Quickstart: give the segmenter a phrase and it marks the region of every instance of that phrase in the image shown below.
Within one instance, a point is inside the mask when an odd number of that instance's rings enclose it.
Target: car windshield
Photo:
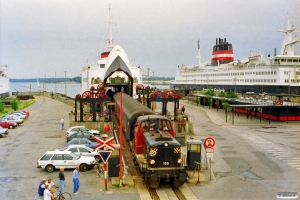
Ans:
[[[70,154],[73,158],[78,159],[80,158],[80,156],[75,154],[76,153],[70,153]]]
[[[63,147],[58,150],[63,151],[67,149],[69,147],[65,146],[67,147]]]

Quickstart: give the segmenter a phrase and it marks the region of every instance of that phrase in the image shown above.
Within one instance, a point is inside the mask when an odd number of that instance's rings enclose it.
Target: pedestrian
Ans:
[[[182,113],[183,115],[185,112],[185,107],[183,105],[181,109]]]
[[[80,175],[79,172],[79,166],[76,166],[75,170],[73,172],[73,177],[72,175],[74,186],[74,194],[78,194],[79,186],[80,188],[79,175]]]
[[[59,188],[60,187],[53,182],[52,183],[52,179],[50,177],[47,182],[44,184],[49,185],[49,189],[50,191],[53,185],[55,188]]]
[[[64,129],[64,118],[62,118],[61,121],[61,127],[63,131]]]
[[[111,129],[108,123],[107,122],[104,128],[105,133],[108,135],[109,135],[109,134],[111,130]]]
[[[46,185],[45,188],[43,195],[44,193],[44,200],[51,200],[56,199],[57,196],[56,196],[50,192],[50,186],[48,185]]]
[[[64,175],[64,168],[62,167],[61,166],[60,171],[58,176],[59,182],[60,192],[63,193],[64,187],[65,176]]]
[[[45,185],[47,184],[45,184],[47,180],[46,179],[42,179],[41,183],[39,184],[38,191],[38,195],[39,197],[43,197],[44,195]]]

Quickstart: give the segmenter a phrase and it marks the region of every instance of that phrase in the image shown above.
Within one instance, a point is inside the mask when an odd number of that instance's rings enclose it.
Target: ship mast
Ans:
[[[291,24],[289,15],[287,15],[287,20],[288,18],[287,25],[287,29],[285,30],[278,30],[278,32],[282,32],[286,34],[286,36],[284,40],[283,41],[281,52],[281,55],[294,55],[294,51],[293,46],[294,44],[300,41],[300,39],[297,37],[293,38],[293,36],[292,34],[295,30],[295,26]]]
[[[111,51],[112,50],[114,46],[113,47],[113,42],[112,31],[113,33],[112,26],[112,22],[113,24],[111,16],[111,12],[110,3],[109,5],[109,37],[107,41],[107,45],[106,47],[108,51]]]
[[[200,40],[198,40],[198,52],[196,54],[196,58],[198,58],[198,63],[199,69],[201,64],[201,60],[200,47]]]

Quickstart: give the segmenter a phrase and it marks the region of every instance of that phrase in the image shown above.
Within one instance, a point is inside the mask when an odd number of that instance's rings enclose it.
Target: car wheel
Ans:
[[[88,165],[86,164],[81,164],[80,166],[80,170],[83,171],[87,171],[88,169]]]
[[[55,169],[53,165],[47,165],[46,168],[47,171],[51,173],[51,171],[52,173]]]
[[[11,125],[10,124],[9,129],[12,129],[14,127]]]
[[[2,138],[2,135],[0,133],[0,138]]]

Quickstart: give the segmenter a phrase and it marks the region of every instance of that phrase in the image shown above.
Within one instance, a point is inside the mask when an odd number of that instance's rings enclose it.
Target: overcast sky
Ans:
[[[135,64],[143,68],[143,74],[147,73],[146,69],[150,67],[150,75],[171,77],[176,75],[177,65],[193,65],[198,63],[195,57],[197,50],[197,42],[200,38],[202,62],[210,61],[213,46],[216,38],[226,38],[228,42],[233,44],[234,56],[235,60],[248,57],[251,51],[260,50],[266,59],[268,54],[273,54],[275,47],[280,53],[284,34],[276,31],[286,27],[286,14],[290,14],[291,20],[299,32],[300,29],[300,0],[185,0],[52,0],[0,0],[0,64],[9,66],[9,78],[32,78],[51,77],[63,77],[66,70],[67,77],[79,76],[82,68],[87,65],[87,59],[96,67],[99,56],[105,49],[105,42],[108,34],[109,4],[111,4],[111,11],[112,19],[116,24],[113,31],[114,44],[122,46],[128,56],[129,60],[135,59]],[[295,52],[300,55],[300,44],[295,45]]]

